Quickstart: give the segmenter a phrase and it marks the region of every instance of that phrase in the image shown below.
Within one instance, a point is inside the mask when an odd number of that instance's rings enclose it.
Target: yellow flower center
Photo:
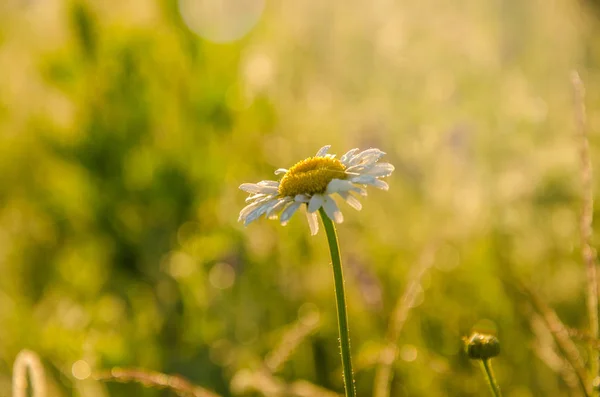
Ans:
[[[312,157],[301,161],[290,168],[281,179],[278,192],[280,196],[288,196],[293,197],[298,194],[305,194],[310,195],[318,193],[324,193],[330,181],[334,179],[346,179],[345,167],[338,159],[326,157]]]

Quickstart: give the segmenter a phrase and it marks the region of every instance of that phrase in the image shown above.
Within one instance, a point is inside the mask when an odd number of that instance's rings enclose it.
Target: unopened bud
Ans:
[[[474,332],[469,338],[465,338],[465,349],[468,356],[472,359],[486,360],[496,356],[500,353],[500,344],[498,338],[493,335],[485,334]]]

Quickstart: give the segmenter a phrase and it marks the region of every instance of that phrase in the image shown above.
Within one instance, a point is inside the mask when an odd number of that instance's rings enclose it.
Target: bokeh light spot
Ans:
[[[194,260],[191,256],[183,252],[173,252],[170,256],[168,264],[169,273],[176,279],[180,279],[188,277],[192,274],[195,265]]]
[[[417,349],[414,345],[406,344],[400,348],[400,350],[399,354],[401,359],[407,362],[410,362],[415,361],[418,355],[418,351]]]
[[[244,36],[257,24],[264,9],[265,4],[265,0],[179,0],[179,7],[181,15],[187,26],[201,37],[209,41],[217,43],[226,43],[235,41],[240,39]]]
[[[72,366],[72,374],[76,379],[80,380],[84,380],[88,378],[91,374],[91,369],[89,365],[86,361],[81,360],[77,360]]]
[[[214,342],[210,345],[209,352],[209,356],[211,361],[216,364],[221,365],[230,365],[234,357],[234,350],[232,344],[228,340],[224,339],[219,339]]]
[[[244,81],[245,95],[250,98],[252,98],[258,94],[269,88],[273,81],[276,73],[276,66],[271,56],[262,52],[254,52],[246,56],[243,67],[242,73]]]
[[[225,289],[230,288],[233,284],[235,280],[235,271],[232,266],[228,264],[223,262],[219,262],[212,267],[209,273],[209,281],[212,286],[218,289]]]

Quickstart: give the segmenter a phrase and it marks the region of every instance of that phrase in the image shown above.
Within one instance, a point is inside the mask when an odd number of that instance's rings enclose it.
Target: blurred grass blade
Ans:
[[[425,248],[420,257],[411,270],[412,275],[409,277],[409,281],[402,296],[398,299],[397,303],[389,323],[387,337],[387,343],[380,355],[379,362],[375,375],[374,390],[374,397],[388,397],[390,394],[390,386],[392,375],[392,366],[396,359],[398,353],[397,344],[403,327],[413,306],[418,293],[421,280],[424,275],[431,267],[434,263],[437,247],[437,243],[431,243]]]
[[[28,385],[28,370],[31,386],[33,391],[32,396],[35,397],[47,397],[47,386],[44,368],[37,354],[34,352],[27,350],[22,350],[16,357],[13,368],[13,386],[12,397],[26,397],[30,394],[27,393]]]
[[[95,18],[88,5],[80,1],[76,1],[71,4],[70,13],[70,17],[73,31],[83,53],[89,61],[93,61],[96,59],[97,49],[97,27]]]
[[[541,315],[548,328],[567,361],[571,366],[577,375],[582,391],[586,396],[590,396],[590,385],[584,362],[576,346],[570,337],[568,330],[562,322],[554,310],[531,288],[523,283],[519,282],[518,286],[521,290],[529,299],[538,313]]]
[[[141,369],[123,368],[115,368],[109,371],[100,372],[95,375],[96,380],[104,381],[127,382],[136,382],[148,387],[163,389],[170,389],[178,395],[184,397],[219,397],[219,395],[212,392],[201,387],[194,385],[182,377]]]
[[[581,255],[586,267],[587,279],[587,305],[591,338],[599,339],[598,296],[597,266],[595,258],[595,253],[591,243],[592,238],[593,204],[592,166],[590,157],[585,104],[585,88],[579,74],[574,70],[572,77],[576,117],[577,134],[580,140],[581,181],[582,185],[582,204],[580,220]],[[590,343],[588,349],[590,357],[590,370],[592,379],[596,379],[599,375],[600,365],[600,352]]]
[[[267,356],[265,360],[265,365],[272,373],[277,372],[290,357],[299,344],[301,343],[312,333],[319,327],[320,323],[319,313],[316,311],[307,313],[303,316],[286,331],[280,342]]]
[[[270,397],[340,397],[342,396],[330,390],[325,389],[310,382],[302,380],[293,382],[288,384],[264,370],[253,371],[247,370],[241,370],[233,377],[231,389],[234,395],[246,395],[253,392],[259,393],[263,396]]]

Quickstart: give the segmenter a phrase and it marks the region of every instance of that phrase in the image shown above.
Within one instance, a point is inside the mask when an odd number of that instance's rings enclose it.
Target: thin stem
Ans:
[[[528,297],[530,302],[541,316],[550,332],[553,336],[559,349],[562,353],[567,362],[573,369],[576,374],[584,396],[589,397],[590,393],[588,390],[590,385],[586,371],[584,361],[577,347],[571,338],[569,332],[556,313],[542,298],[535,290],[519,280],[513,281],[523,293]]]
[[[437,243],[430,243],[425,249],[418,260],[413,266],[409,274],[409,281],[402,296],[397,301],[396,306],[389,322],[387,337],[387,347],[383,348],[380,354],[378,366],[375,373],[374,388],[373,397],[390,397],[390,386],[393,374],[393,366],[394,362],[397,358],[398,351],[397,347],[401,332],[412,308],[415,300],[418,294],[421,280],[425,273],[434,263]]]
[[[574,92],[577,129],[580,143],[581,178],[582,182],[583,198],[582,209],[580,219],[581,251],[582,257],[586,267],[588,296],[587,305],[590,324],[590,335],[597,340],[600,336],[598,313],[598,298],[597,267],[595,259],[595,252],[592,246],[593,200],[592,175],[592,168],[589,150],[588,133],[586,120],[585,95],[585,88],[578,73],[574,71],[572,75],[572,81]],[[600,354],[590,343],[589,347],[591,376],[593,380],[600,375]]]
[[[325,229],[329,245],[331,255],[335,289],[338,318],[338,324],[340,340],[340,345],[345,392],[347,397],[355,397],[356,393],[355,390],[350,350],[350,343],[348,322],[348,318],[346,310],[346,305],[342,267],[336,230],[333,223],[326,214],[322,207],[319,210]]]
[[[496,397],[501,397],[501,394],[500,389],[496,381],[492,371],[491,364],[488,359],[485,359],[481,360],[482,367],[487,377],[489,385],[493,395]]]
[[[33,397],[45,397],[47,394],[46,378],[44,368],[37,354],[34,352],[27,350],[22,350],[17,356],[14,363],[13,372],[13,388],[12,395],[15,397],[24,397],[28,395],[27,391],[28,387],[28,370],[29,372],[29,379],[31,383]]]
[[[112,381],[124,383],[129,382],[135,382],[140,383],[147,387],[162,388],[168,388],[175,392],[177,395],[195,397],[220,397],[220,396],[208,390],[193,384],[183,377],[172,375],[168,375],[163,373],[141,369],[131,368],[113,368],[113,369],[95,374],[95,380],[104,381]]]

